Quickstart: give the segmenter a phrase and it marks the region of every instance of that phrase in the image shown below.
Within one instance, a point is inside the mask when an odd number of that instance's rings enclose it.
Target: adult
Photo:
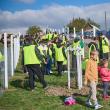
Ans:
[[[45,82],[43,72],[42,74],[40,66],[41,62],[44,62],[44,58],[43,57],[41,53],[40,55],[40,50],[38,49],[36,45],[32,44],[33,39],[31,38],[33,37],[26,37],[26,44],[23,48],[23,59],[24,63],[23,61],[24,64],[22,65],[26,66],[29,76],[29,84],[31,91],[33,91],[35,87],[34,85],[35,77],[36,74],[39,80],[43,86],[43,88],[46,88],[47,87],[47,83]]]
[[[103,58],[108,59],[109,57],[108,58],[109,50],[109,41],[107,37],[102,33],[101,34],[101,35],[99,39],[99,44],[98,42],[100,56],[101,60]],[[102,55],[101,56],[101,54],[102,54]]]

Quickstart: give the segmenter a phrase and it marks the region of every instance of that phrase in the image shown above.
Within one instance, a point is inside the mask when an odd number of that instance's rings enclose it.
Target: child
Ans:
[[[106,99],[110,98],[110,96],[108,96],[108,91],[110,78],[110,70],[108,68],[108,60],[107,59],[103,59],[101,62],[99,70],[99,74],[103,83],[103,97],[105,101]]]
[[[87,62],[85,73],[85,79],[84,84],[87,85],[88,84],[90,88],[89,95],[88,100],[87,98],[86,104],[87,106],[91,106],[92,104],[90,100],[92,99],[93,103],[94,101],[95,110],[96,110],[103,107],[104,106],[99,105],[97,99],[96,95],[97,93],[96,87],[98,80],[98,75],[97,62],[97,58],[98,54],[97,51],[92,51],[90,54],[90,58]]]

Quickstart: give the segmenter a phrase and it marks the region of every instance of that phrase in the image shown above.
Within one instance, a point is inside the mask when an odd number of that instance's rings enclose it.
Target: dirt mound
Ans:
[[[89,88],[87,87],[82,88],[81,90],[75,89],[68,89],[64,87],[50,87],[46,90],[45,94],[49,96],[65,96],[78,95],[87,95],[89,91]]]

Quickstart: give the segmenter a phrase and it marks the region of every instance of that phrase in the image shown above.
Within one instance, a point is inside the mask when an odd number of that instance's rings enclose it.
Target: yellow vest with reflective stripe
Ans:
[[[52,38],[52,34],[50,32],[48,35],[48,40],[51,40]]]
[[[53,39],[58,37],[58,34],[54,34],[53,37]]]
[[[64,61],[64,56],[62,51],[62,47],[58,48],[56,45],[55,50],[55,55],[56,61]]]
[[[74,51],[74,55],[76,55],[76,51],[77,47],[81,46],[80,45],[80,41],[76,42],[73,42],[73,47],[75,50]]]
[[[0,53],[0,62],[4,60],[4,58],[1,52]]]
[[[109,51],[109,42],[107,38],[104,39],[106,40],[107,44],[105,42],[103,38],[102,40],[102,49],[103,53],[108,53]]]
[[[26,46],[23,48],[24,52],[24,65],[35,64],[40,64],[40,61],[37,57],[35,53],[35,45],[29,45],[31,46]]]

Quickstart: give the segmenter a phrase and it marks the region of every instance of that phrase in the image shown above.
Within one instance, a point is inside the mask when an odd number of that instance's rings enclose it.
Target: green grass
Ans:
[[[41,84],[37,81],[36,80],[36,84],[35,91],[33,92],[29,91],[28,83],[28,76],[22,72],[21,62],[19,61],[15,75],[12,79],[10,79],[9,85],[9,89],[6,90],[2,96],[0,96],[0,110],[93,110],[93,108],[89,108],[85,106],[85,101],[87,97],[88,96],[80,95],[76,96],[77,104],[73,106],[65,106],[63,103],[64,100],[66,96],[62,95],[58,96],[52,95],[47,95],[45,90],[43,89]],[[49,76],[45,76],[45,80],[47,81],[49,86],[54,87],[60,87],[67,88],[67,74],[66,74],[61,77],[56,76],[55,72],[54,75]],[[98,94],[98,98],[99,102],[104,106],[102,109],[99,110],[110,110],[110,101],[103,101],[102,97],[101,96],[102,93],[99,90]],[[71,90],[75,93],[79,93],[79,91],[75,89],[73,89]],[[21,61],[21,57],[20,55],[20,59]]]
[[[94,110],[91,108],[89,108],[85,106],[85,102],[86,98],[85,96],[78,96],[76,97],[78,104],[73,106],[65,106],[63,103],[65,96],[61,95],[62,96],[55,96],[50,95],[50,96],[45,94],[45,90],[41,88],[43,87],[42,86],[37,80],[35,91],[33,92],[29,91],[28,84],[27,85],[27,80],[28,78],[26,74],[22,73],[16,73],[14,77],[10,80],[9,85],[9,89],[4,92],[3,96],[0,97],[0,110]],[[59,86],[63,87],[67,87],[67,76],[65,73],[65,75],[61,77],[55,76],[57,75],[46,76],[45,78],[49,85],[50,86],[55,86],[55,87]],[[104,108],[100,110],[109,110],[110,102],[110,101],[106,102],[102,101],[102,99],[103,98],[99,97],[99,101],[103,106],[104,104]]]

